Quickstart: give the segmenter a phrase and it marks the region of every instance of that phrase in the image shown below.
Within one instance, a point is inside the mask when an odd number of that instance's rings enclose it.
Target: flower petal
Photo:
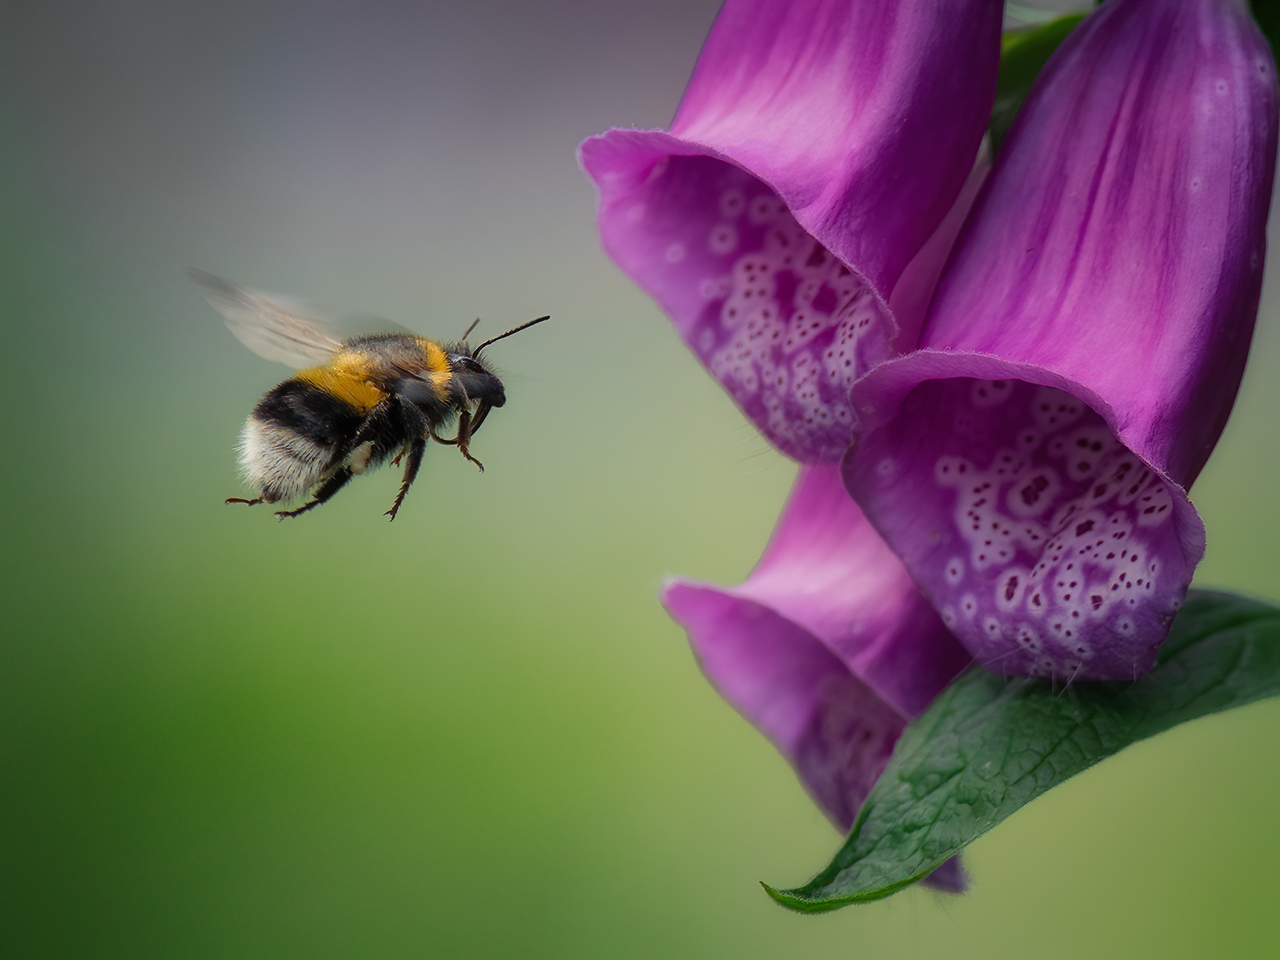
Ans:
[[[670,613],[684,625],[703,670],[719,692],[773,743],[795,767],[803,784],[826,814],[842,830],[848,830],[868,792],[884,768],[906,722],[810,633],[768,608],[710,585],[674,580],[665,585],[662,598]]]
[[[1118,442],[1100,400],[1043,371],[994,358],[923,351],[885,365],[859,385],[896,412],[884,427],[861,434],[845,464],[845,482],[964,645],[989,669],[1011,675],[1041,675],[1065,680],[1133,679],[1150,668],[1204,549],[1203,526],[1182,489]]]
[[[671,129],[674,135],[719,151],[775,188],[804,229],[867,279],[882,298],[952,205],[968,173],[989,118],[998,65],[1001,11],[983,0],[944,0],[907,4],[821,0],[761,0],[726,3],[706,43]]]
[[[870,785],[878,776],[906,720],[916,716],[971,660],[843,489],[837,466],[803,467],[765,555],[744,584],[727,588],[675,579],[666,586],[662,599],[673,616],[686,626],[695,651],[711,682],[791,759],[810,791],[838,825],[847,830]]]
[[[943,687],[971,661],[925,598],[920,595],[906,571],[846,492],[836,464],[802,468],[774,533],[759,563],[744,583],[729,590],[733,595],[759,602],[806,629],[902,716],[909,718],[919,715]]]
[[[600,190],[599,222],[606,252],[669,313],[686,342],[773,444],[801,462],[834,462],[843,454],[853,422],[847,392],[857,376],[887,356],[899,329],[887,304],[899,279],[952,207],[971,170],[993,94],[998,51],[999,9],[980,0],[912,5],[729,0],[709,38],[671,132],[615,130],[582,143],[581,162]]]
[[[1240,3],[1228,0],[1153,3],[1124,0],[1103,5],[1071,35],[1050,63],[1011,132],[985,195],[940,286],[924,344],[939,349],[987,353],[1047,367],[1093,391],[1114,409],[1122,441],[1185,488],[1196,478],[1225,424],[1243,371],[1258,305],[1276,152],[1277,96],[1275,68],[1269,49]]]
[[[664,585],[663,601],[672,616],[685,626],[702,669],[719,692],[789,759],[810,795],[838,829],[847,833],[871,788],[885,768],[906,722],[810,634],[766,607],[713,586],[675,579]],[[947,861],[923,881],[944,892],[961,893],[968,887],[967,877],[958,856]]]
[[[971,652],[995,671],[1080,679],[1131,679],[1149,668],[1203,552],[1203,526],[1185,494],[1225,424],[1241,376],[1257,308],[1276,143],[1276,84],[1271,55],[1242,8],[1230,0],[1151,3],[1112,0],[1086,19],[1051,60],[1016,123],[939,284],[916,354],[888,362],[861,380],[852,390],[860,434],[845,463],[845,483]]]

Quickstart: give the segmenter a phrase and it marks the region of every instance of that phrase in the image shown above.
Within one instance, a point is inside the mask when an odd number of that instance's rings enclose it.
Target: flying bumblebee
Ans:
[[[241,473],[258,494],[253,499],[229,498],[226,503],[271,504],[312,496],[297,509],[277,511],[277,517],[295,517],[329,500],[354,477],[387,463],[405,461],[403,481],[387,516],[394,519],[419,470],[428,438],[458,448],[463,457],[482,468],[468,446],[492,409],[506,404],[503,384],[480,354],[491,344],[550,318],[541,316],[472,348],[466,343],[474,323],[457,343],[441,343],[404,331],[338,339],[320,320],[285,298],[249,289],[195,269],[188,272],[237,338],[259,356],[295,367],[299,372],[267,393],[249,415],[237,444]],[[451,439],[439,433],[457,418],[457,432]]]

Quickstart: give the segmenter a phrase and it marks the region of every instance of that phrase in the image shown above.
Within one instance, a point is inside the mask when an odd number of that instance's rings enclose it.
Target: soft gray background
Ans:
[[[817,919],[783,913],[754,883],[796,884],[821,867],[840,842],[769,747],[708,689],[653,594],[671,571],[732,583],[751,568],[794,472],[755,435],[678,343],[663,318],[598,252],[591,189],[574,164],[575,143],[607,126],[666,124],[716,9],[715,2],[199,3],[171,2],[5,4],[0,11],[0,295],[4,321],[3,787],[0,952],[7,957],[832,956],[1255,957],[1277,941],[1280,703],[1200,722],[1129,751],[1045,797],[972,847],[973,893],[955,900],[920,891]],[[247,409],[285,372],[241,348],[182,275],[187,264],[449,338],[479,314],[489,334],[546,311],[554,321],[495,347],[511,397],[476,441],[485,474],[436,447],[395,525],[381,519],[398,482],[393,471],[360,480],[324,509],[292,524],[221,502],[238,491],[230,448]],[[1280,407],[1280,331],[1272,282],[1240,408],[1195,494],[1212,538],[1201,581],[1278,598],[1275,410]]]

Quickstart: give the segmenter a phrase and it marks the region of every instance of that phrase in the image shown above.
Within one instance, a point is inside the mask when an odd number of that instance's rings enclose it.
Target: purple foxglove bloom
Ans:
[[[686,627],[696,656],[711,683],[789,759],[814,799],[838,828],[847,832],[903,729],[971,659],[920,594],[904,568],[847,495],[835,464],[803,467],[785,510],[762,558],[745,583],[731,589],[674,578],[664,586],[663,601],[671,615]],[[964,887],[957,861],[933,873],[934,884],[951,890]]]
[[[581,162],[600,190],[599,222],[605,248],[620,267],[659,302],[693,351],[774,446],[801,462],[836,462],[847,448],[854,419],[847,391],[872,364],[913,345],[926,297],[955,231],[939,230],[970,175],[994,97],[1002,7],[987,0],[928,0],[907,4],[863,0],[728,0],[708,39],[670,132],[616,129],[582,143]]]
[[[1002,6],[980,0],[939,0],[905,5],[853,0],[729,0],[717,19],[670,132],[615,130],[582,144],[580,160],[601,191],[599,217],[604,246],[619,266],[660,303],[692,350],[775,447],[806,464],[768,550],[747,582],[731,589],[673,579],[663,590],[666,607],[685,626],[704,670],[723,695],[778,746],[832,822],[847,831],[903,729],[970,659],[842,488],[837,464],[853,435],[849,387],[872,365],[914,344],[930,293],[986,169],[985,158],[974,165],[993,100]],[[962,889],[963,875],[956,860],[935,871],[930,882],[947,889]]]
[[[1085,20],[1052,58],[1024,106],[942,276],[915,353],[880,365],[852,389],[859,436],[844,463],[845,484],[968,649],[993,671],[1074,679],[1133,679],[1149,668],[1204,550],[1204,527],[1186,495],[1225,424],[1242,375],[1258,304],[1276,148],[1277,88],[1272,54],[1239,2],[1232,0],[1109,0]]]

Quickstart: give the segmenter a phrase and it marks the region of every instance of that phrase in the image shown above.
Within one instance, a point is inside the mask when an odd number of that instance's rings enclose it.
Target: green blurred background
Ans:
[[[610,126],[667,123],[717,6],[716,2],[192,3],[174,2],[6,4],[0,16],[0,306],[4,327],[4,594],[0,956],[53,958],[1003,956],[1254,957],[1280,944],[1280,702],[1205,720],[1134,748],[1053,792],[971,847],[972,893],[955,899],[920,890],[816,919],[782,912],[755,883],[799,884],[825,863],[840,841],[769,746],[711,692],[654,596],[668,572],[735,583],[757,559],[793,476],[687,354],[654,306],[613,269],[596,245],[593,192],[574,164],[575,143]],[[246,352],[182,275],[186,265],[451,337],[479,314],[488,334],[547,311],[555,320],[495,348],[511,402],[489,420],[475,447],[485,474],[438,446],[394,525],[381,518],[399,482],[394,470],[359,480],[323,509],[292,523],[221,502],[239,491],[231,446],[247,410],[286,371]],[[1211,534],[1200,582],[1280,598],[1276,490],[1280,313],[1274,256],[1256,346],[1235,418],[1194,494]]]

